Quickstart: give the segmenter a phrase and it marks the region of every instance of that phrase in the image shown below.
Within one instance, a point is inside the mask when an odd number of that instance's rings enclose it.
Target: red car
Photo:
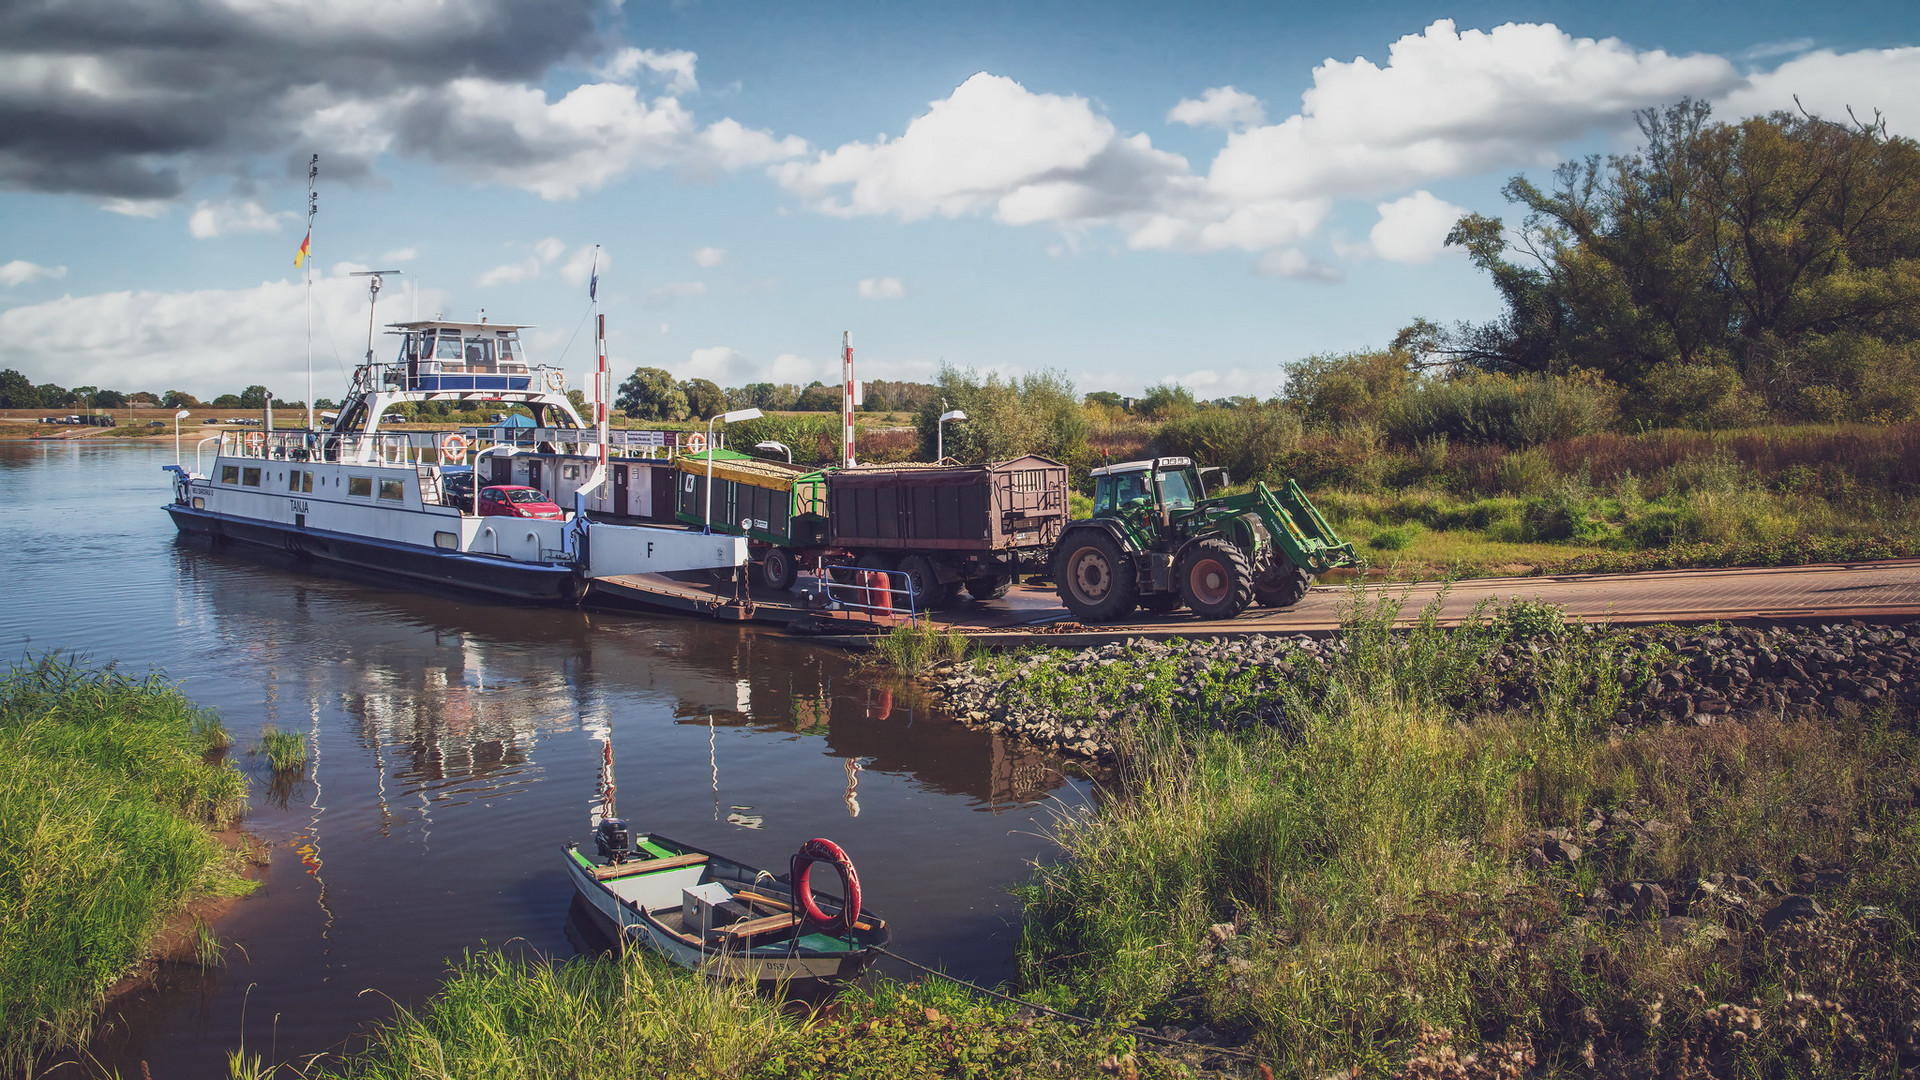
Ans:
[[[479,516],[503,516],[555,520],[564,520],[564,514],[558,505],[548,500],[544,493],[531,487],[516,485],[500,485],[483,488],[480,493]]]

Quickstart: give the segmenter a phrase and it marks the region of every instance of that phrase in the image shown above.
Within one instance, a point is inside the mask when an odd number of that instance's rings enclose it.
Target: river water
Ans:
[[[0,610],[0,643],[11,658],[55,649],[140,672],[157,668],[222,717],[253,785],[246,830],[272,847],[260,888],[214,924],[230,960],[225,968],[163,971],[158,988],[110,1010],[87,1067],[58,1064],[48,1074],[74,1077],[110,1070],[162,1079],[224,1075],[230,1048],[288,1061],[342,1046],[358,1027],[431,995],[460,954],[492,944],[558,958],[575,953],[560,848],[569,839],[588,844],[609,746],[620,813],[634,825],[778,871],[804,838],[829,836],[855,858],[869,905],[893,923],[895,951],[979,982],[1009,977],[1017,907],[1006,891],[1055,850],[1043,837],[1057,808],[1089,797],[1053,760],[952,723],[842,655],[759,629],[663,615],[523,609],[455,596],[428,595],[181,544],[163,508],[172,446],[0,443],[0,579],[11,584]],[[306,735],[311,765],[301,783],[275,789],[256,747],[264,724]]]

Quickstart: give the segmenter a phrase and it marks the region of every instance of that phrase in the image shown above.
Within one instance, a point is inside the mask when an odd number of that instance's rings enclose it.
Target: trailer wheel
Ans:
[[[926,610],[943,597],[945,591],[939,582],[932,561],[921,555],[906,555],[899,561],[898,570],[910,588],[912,608],[917,611]]]
[[[1280,565],[1267,575],[1256,581],[1254,593],[1256,601],[1265,606],[1277,608],[1291,607],[1302,599],[1313,584],[1314,576],[1294,565],[1290,560],[1280,557]]]
[[[1253,596],[1252,575],[1245,553],[1224,538],[1215,536],[1200,540],[1191,545],[1180,559],[1177,575],[1182,596],[1195,614],[1205,619],[1229,619],[1237,616],[1251,603]]]
[[[1010,589],[1012,581],[1011,575],[985,575],[968,579],[965,584],[967,592],[976,600],[987,601],[1003,598]]]
[[[1054,567],[1054,575],[1060,597],[1076,618],[1083,622],[1102,622],[1117,619],[1132,611],[1136,603],[1137,587],[1131,565],[1114,539],[1103,530],[1086,527],[1071,534],[1058,547]]]
[[[762,584],[773,591],[780,592],[790,590],[797,579],[797,562],[789,550],[779,547],[770,547],[762,558],[760,566]]]

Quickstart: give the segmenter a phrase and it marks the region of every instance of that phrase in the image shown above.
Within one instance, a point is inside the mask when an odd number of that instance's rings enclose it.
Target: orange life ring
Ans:
[[[695,432],[689,435],[686,445],[689,453],[699,453],[705,451],[707,447],[707,441],[705,435],[699,432]]]
[[[840,936],[850,931],[857,920],[861,905],[861,892],[858,877],[850,858],[838,845],[827,839],[815,838],[807,841],[792,858],[790,874],[795,905],[802,911],[807,921],[831,936]],[[818,860],[832,864],[841,879],[845,901],[839,913],[830,919],[820,908],[814,898],[810,882],[811,865]]]
[[[469,442],[464,436],[458,433],[449,433],[442,438],[439,450],[441,464],[459,464],[464,462]]]
[[[256,455],[261,453],[265,444],[265,433],[258,431],[246,433],[244,440],[244,444],[248,452]]]

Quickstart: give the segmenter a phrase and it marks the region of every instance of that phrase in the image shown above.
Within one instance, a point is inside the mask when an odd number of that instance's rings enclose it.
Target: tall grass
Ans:
[[[943,660],[958,662],[966,659],[970,647],[966,636],[958,631],[939,627],[929,619],[922,619],[913,624],[896,626],[874,641],[873,662],[904,674],[915,674],[928,670]]]
[[[227,742],[216,721],[157,675],[141,679],[48,655],[10,668],[0,679],[0,1015],[8,1018],[0,1044],[0,1068],[19,1070],[38,1053],[84,1039],[100,996],[144,955],[153,935],[167,918],[195,895],[245,888],[231,872],[229,855],[207,832],[235,821],[244,808],[245,778],[216,755]]]
[[[420,1009],[400,1009],[395,1019],[372,1030],[366,1046],[341,1065],[314,1073],[314,1077],[341,1080],[554,1080],[590,1077],[652,1078],[736,1078],[793,1036],[779,1016],[779,1002],[757,996],[751,984],[690,977],[652,954],[636,950],[617,960],[580,958],[553,965],[537,959],[514,959],[495,952],[468,955],[456,964],[442,991]]]
[[[1282,1075],[1425,1075],[1411,1061],[1457,1039],[1538,1057],[1547,1073],[1586,1072],[1598,1054],[1636,1075],[1683,1074],[1707,1047],[1733,1065],[1716,1075],[1859,1075],[1893,1067],[1919,973],[1910,944],[1876,945],[1873,919],[1826,922],[1790,939],[1760,932],[1751,914],[1655,927],[1607,922],[1586,899],[1599,885],[1657,880],[1683,905],[1689,881],[1752,863],[1790,878],[1793,855],[1853,870],[1821,903],[1844,914],[1866,904],[1908,927],[1920,916],[1920,811],[1907,796],[1920,776],[1920,744],[1909,715],[1867,724],[1790,724],[1776,719],[1610,735],[1605,725],[1645,677],[1623,635],[1569,624],[1541,604],[1487,611],[1457,634],[1439,629],[1431,607],[1409,632],[1392,630],[1397,601],[1350,599],[1333,659],[1316,668],[1296,658],[1294,679],[1274,692],[1287,722],[1226,733],[1161,715],[1137,726],[1113,797],[1056,825],[1069,858],[1041,869],[1021,894],[1029,918],[1019,948],[1022,978],[1086,1008],[1196,1022],[1245,1039]],[[1639,842],[1599,847],[1577,865],[1534,871],[1525,854],[1547,828],[1579,827],[1599,808],[1626,808],[1662,826]],[[1499,649],[1522,658],[1538,692],[1530,707],[1494,714]],[[1832,1038],[1792,1024],[1814,1002],[1849,1001],[1859,1033]],[[1725,1024],[1734,1005],[1766,1017],[1736,1041]]]
[[[304,738],[295,732],[279,730],[269,725],[262,730],[260,750],[267,756],[271,769],[276,773],[289,773],[302,768],[306,761],[307,748]]]

